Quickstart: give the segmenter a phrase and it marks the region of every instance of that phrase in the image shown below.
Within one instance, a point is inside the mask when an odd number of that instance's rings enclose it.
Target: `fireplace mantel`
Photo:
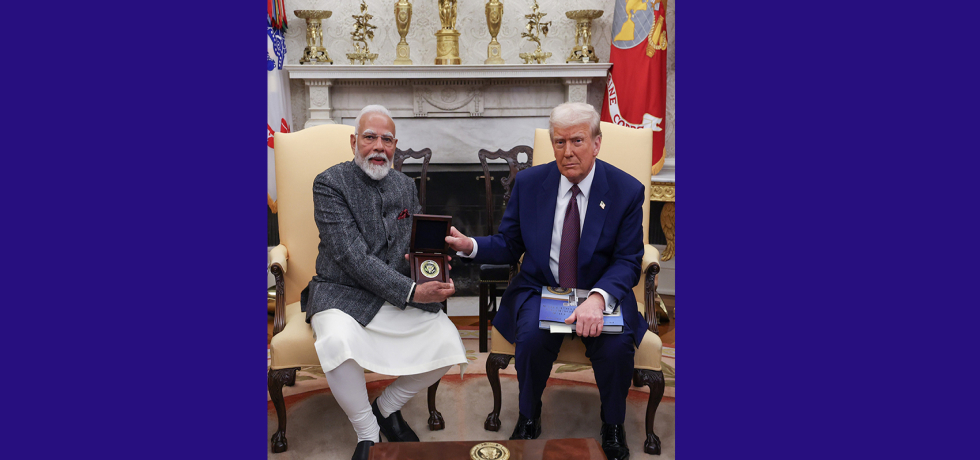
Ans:
[[[576,64],[506,65],[457,65],[453,66],[433,65],[374,65],[370,66],[352,65],[287,65],[282,67],[289,72],[290,79],[343,79],[364,80],[419,79],[485,79],[564,78],[584,78],[605,77],[612,63],[577,63]]]
[[[554,106],[566,101],[587,102],[588,85],[605,78],[612,63],[591,63],[586,64],[504,65],[471,65],[449,66],[423,65],[404,66],[394,65],[284,65],[290,79],[303,81],[308,91],[308,116],[304,128],[321,124],[342,122],[343,118],[354,118],[364,105],[381,102],[398,118],[547,117]]]

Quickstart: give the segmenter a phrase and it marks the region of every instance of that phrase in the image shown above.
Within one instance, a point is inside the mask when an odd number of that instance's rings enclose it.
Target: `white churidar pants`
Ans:
[[[386,302],[367,326],[363,327],[347,314],[335,308],[317,313],[310,319],[315,338],[315,348],[328,383],[338,403],[348,416],[358,436],[358,441],[378,441],[380,429],[371,409],[367,393],[364,369],[388,375],[400,376],[378,398],[379,409],[384,417],[399,410],[416,394],[436,382],[452,365],[460,364],[461,377],[467,365],[465,351],[457,329],[444,312],[431,313],[412,307],[401,310]]]

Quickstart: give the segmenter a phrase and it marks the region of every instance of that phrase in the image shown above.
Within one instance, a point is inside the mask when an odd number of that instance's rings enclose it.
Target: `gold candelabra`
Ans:
[[[361,0],[360,10],[362,15],[351,15],[355,19],[354,30],[351,34],[355,49],[355,53],[348,53],[347,57],[352,65],[359,60],[363,66],[369,60],[372,64],[378,55],[369,51],[367,41],[369,39],[373,41],[375,26],[368,22],[374,16],[366,12],[367,8],[365,0]],[[364,44],[362,49],[359,43]]]
[[[303,55],[300,59],[300,64],[311,63],[315,64],[324,62],[332,64],[333,62],[329,57],[328,53],[323,45],[322,34],[322,19],[330,18],[333,12],[324,10],[294,10],[294,14],[298,17],[306,20],[307,28],[306,46]]]
[[[501,46],[496,37],[499,32],[501,26],[503,10],[504,6],[501,0],[489,0],[486,4],[485,11],[488,27],[492,38],[488,46],[488,57],[484,64],[504,64],[505,62],[501,57]]]
[[[410,58],[410,47],[405,38],[408,32],[411,21],[412,11],[412,4],[407,0],[397,0],[394,6],[395,18],[397,29],[400,36],[400,40],[396,47],[396,58],[393,63],[396,65],[412,65],[412,61]]]
[[[526,31],[521,36],[526,38],[530,41],[537,43],[536,50],[532,53],[520,53],[520,57],[523,59],[525,64],[529,64],[532,61],[539,64],[545,63],[546,58],[553,56],[551,52],[544,52],[541,48],[541,41],[539,36],[542,34],[546,37],[548,32],[551,22],[541,22],[541,19],[548,13],[540,13],[537,0],[535,0],[532,9],[532,14],[525,15],[528,21],[525,27]]]
[[[457,0],[439,0],[439,15],[442,28],[435,33],[437,40],[437,54],[435,60],[435,65],[461,65],[461,60],[459,53],[459,32],[455,30],[457,14]]]
[[[593,20],[602,16],[603,10],[574,10],[566,12],[566,16],[570,19],[576,20],[576,42],[566,62],[581,62],[586,63],[598,61],[591,43],[591,29]]]

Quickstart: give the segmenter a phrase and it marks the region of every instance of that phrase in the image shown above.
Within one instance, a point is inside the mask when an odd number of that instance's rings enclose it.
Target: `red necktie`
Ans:
[[[573,288],[577,287],[577,255],[580,239],[580,217],[576,198],[580,191],[578,185],[573,185],[571,189],[572,195],[567,206],[565,216],[562,232],[559,257],[559,283],[562,288]]]

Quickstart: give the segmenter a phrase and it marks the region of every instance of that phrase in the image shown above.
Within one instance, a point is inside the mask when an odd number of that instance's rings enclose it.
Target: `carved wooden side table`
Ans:
[[[500,440],[491,442],[504,446],[507,450],[509,460],[604,460],[606,457],[597,441],[593,438],[576,438],[570,439]],[[403,442],[395,443],[383,442],[370,448],[369,460],[408,460],[453,459],[466,460],[471,459],[471,452],[476,445],[485,441],[445,441],[441,442]],[[492,458],[492,456],[482,457],[478,458]]]
[[[671,260],[675,254],[675,233],[674,229],[675,209],[675,184],[672,177],[667,181],[663,178],[654,175],[651,184],[651,201],[665,202],[660,217],[660,222],[667,241],[666,247],[661,254],[661,261]]]

